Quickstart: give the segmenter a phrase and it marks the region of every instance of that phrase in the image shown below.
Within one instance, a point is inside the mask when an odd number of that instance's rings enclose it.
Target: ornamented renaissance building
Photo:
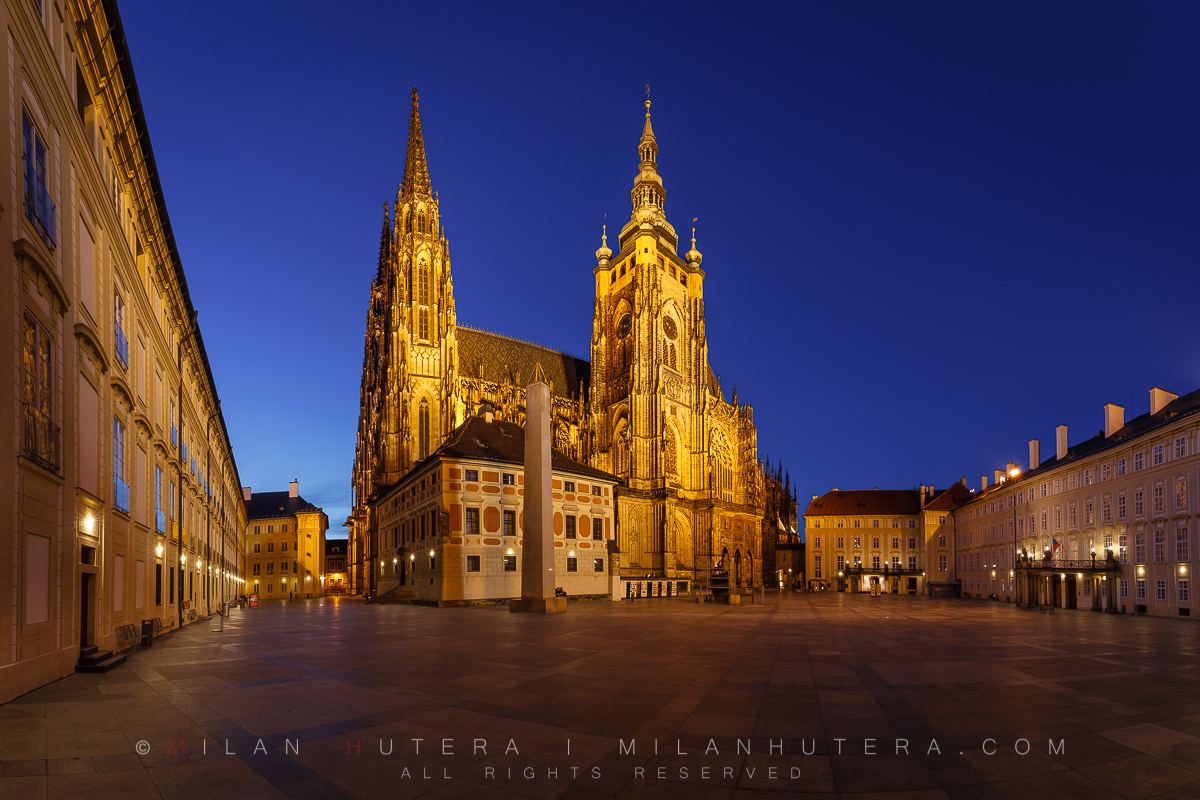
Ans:
[[[630,218],[617,235],[616,252],[608,246],[606,229],[596,254],[591,361],[457,324],[450,259],[437,198],[430,181],[415,89],[404,172],[394,206],[385,209],[378,262],[368,311],[353,484],[355,509],[349,519],[352,580],[358,590],[372,587],[379,553],[379,498],[486,402],[500,421],[524,424],[524,388],[540,370],[551,387],[555,451],[619,478],[618,545],[623,576],[705,577],[709,568],[722,561],[738,584],[755,585],[775,567],[763,563],[763,496],[771,473],[758,462],[753,408],[725,396],[707,358],[702,257],[692,237],[690,250],[680,256],[678,234],[665,217],[665,190],[657,169],[658,149],[647,102]]]
[[[3,116],[12,165],[0,181],[0,219],[10,242],[0,255],[6,290],[0,297],[0,369],[16,383],[0,396],[0,433],[10,449],[2,461],[6,491],[0,494],[0,572],[5,590],[0,605],[0,703],[78,669],[101,671],[125,659],[105,652],[127,648],[145,620],[156,619],[166,628],[189,623],[240,589],[245,519],[236,466],[212,373],[170,222],[116,2],[16,0],[0,4],[7,45]]]

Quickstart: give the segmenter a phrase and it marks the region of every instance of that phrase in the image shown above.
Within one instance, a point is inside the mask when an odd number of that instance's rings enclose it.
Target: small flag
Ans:
[[[1051,553],[1052,557],[1061,546],[1060,542],[1056,539],[1052,538],[1052,546]]]

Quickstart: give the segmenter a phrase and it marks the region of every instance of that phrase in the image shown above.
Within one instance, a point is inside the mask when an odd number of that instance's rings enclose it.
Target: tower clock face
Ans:
[[[632,326],[632,319],[631,314],[627,313],[622,316],[617,325],[617,337],[622,340],[630,334]]]
[[[675,339],[677,335],[676,325],[673,319],[669,317],[665,317],[664,322],[664,331],[666,336],[670,339]]]

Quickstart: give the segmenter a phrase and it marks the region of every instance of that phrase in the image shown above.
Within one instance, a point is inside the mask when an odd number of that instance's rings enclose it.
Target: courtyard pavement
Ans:
[[[251,798],[707,798],[785,796],[864,798],[1200,798],[1200,625],[1193,621],[1058,611],[1049,614],[986,601],[897,596],[783,594],[755,607],[699,605],[679,599],[573,604],[565,615],[515,615],[502,608],[377,607],[346,599],[279,602],[234,612],[221,634],[204,621],[131,652],[128,664],[104,675],[73,675],[0,707],[0,798]]]

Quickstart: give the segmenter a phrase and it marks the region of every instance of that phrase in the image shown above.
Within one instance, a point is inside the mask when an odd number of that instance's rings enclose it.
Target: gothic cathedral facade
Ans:
[[[359,591],[374,587],[373,563],[378,553],[376,500],[485,404],[498,419],[524,424],[524,387],[538,377],[551,385],[555,449],[574,459],[619,476],[618,541],[622,575],[706,579],[710,568],[724,566],[740,585],[757,585],[771,567],[762,563],[763,496],[773,474],[758,461],[753,408],[725,397],[707,359],[701,257],[692,235],[691,248],[680,257],[678,236],[664,214],[665,191],[657,169],[657,147],[647,103],[631,217],[619,233],[616,254],[608,247],[606,231],[597,254],[591,362],[521,341],[457,324],[449,249],[428,169],[417,95],[414,89],[404,173],[393,207],[385,206],[378,261],[367,318],[353,482],[355,507],[348,521],[350,576]]]

